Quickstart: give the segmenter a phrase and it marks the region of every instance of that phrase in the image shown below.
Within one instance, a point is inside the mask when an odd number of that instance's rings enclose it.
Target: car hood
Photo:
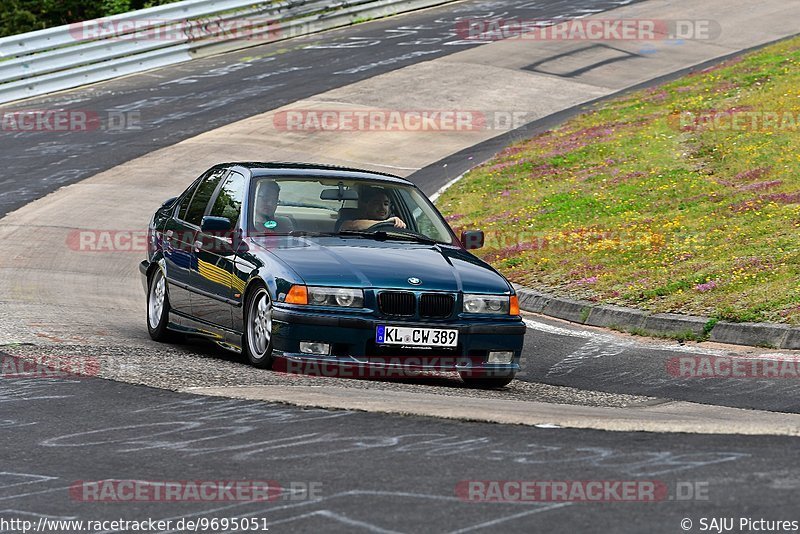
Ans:
[[[262,249],[275,257],[300,276],[309,286],[369,287],[486,293],[505,293],[512,290],[508,282],[489,265],[464,250],[457,247],[422,244],[404,241],[389,240],[383,241],[358,238],[294,238],[285,241],[278,246],[268,246],[255,240]],[[422,282],[418,285],[412,285],[408,278],[418,278]]]

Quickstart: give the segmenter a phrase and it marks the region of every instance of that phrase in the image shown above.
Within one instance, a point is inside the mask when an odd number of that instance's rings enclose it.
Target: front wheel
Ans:
[[[162,270],[158,267],[150,276],[147,302],[148,320],[148,331],[151,338],[156,341],[165,342],[171,340],[171,334],[167,328],[169,316],[170,307],[167,289],[167,284]]]
[[[273,325],[272,316],[272,303],[267,290],[263,287],[259,287],[250,294],[246,304],[245,325],[245,332],[243,342],[243,346],[250,363],[257,368],[268,369],[272,366],[273,359],[272,354],[273,350],[272,329]]]
[[[466,373],[460,373],[461,378],[466,387],[478,389],[499,389],[509,384],[514,379],[515,374],[497,377],[479,377],[467,375]]]

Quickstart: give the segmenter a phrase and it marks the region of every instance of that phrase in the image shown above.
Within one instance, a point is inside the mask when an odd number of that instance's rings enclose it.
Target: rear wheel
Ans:
[[[149,279],[147,304],[148,318],[148,331],[151,338],[156,341],[163,342],[170,341],[172,336],[167,327],[170,307],[167,289],[167,284],[162,270],[158,268],[154,270]]]
[[[272,304],[267,288],[260,287],[251,292],[247,300],[245,318],[245,330],[243,345],[248,359],[252,365],[258,368],[267,369],[271,367],[273,360],[272,356],[273,348],[272,329],[273,325],[272,316]]]
[[[514,379],[515,375],[510,375],[498,377],[484,377],[470,376],[464,373],[460,373],[461,378],[466,387],[478,389],[499,389],[509,384]]]

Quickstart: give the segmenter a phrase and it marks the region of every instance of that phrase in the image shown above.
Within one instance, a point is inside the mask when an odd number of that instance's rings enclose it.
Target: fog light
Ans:
[[[508,364],[512,362],[514,354],[512,351],[493,351],[489,353],[487,363],[496,364]]]
[[[310,342],[304,342],[300,341],[300,352],[307,354],[330,355],[330,345],[326,343]]]

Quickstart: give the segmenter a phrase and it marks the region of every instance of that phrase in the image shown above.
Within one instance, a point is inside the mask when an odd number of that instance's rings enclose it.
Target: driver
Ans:
[[[254,225],[257,231],[264,231],[274,233],[285,233],[293,230],[291,222],[288,218],[276,215],[280,190],[280,186],[275,181],[262,181],[259,185],[256,194],[254,212]]]
[[[343,222],[340,228],[342,230],[364,230],[378,224],[383,224],[392,225],[397,228],[406,228],[406,225],[402,219],[396,216],[389,217],[391,207],[391,203],[387,194],[384,189],[376,187],[367,187],[360,190],[358,210],[354,219]]]

